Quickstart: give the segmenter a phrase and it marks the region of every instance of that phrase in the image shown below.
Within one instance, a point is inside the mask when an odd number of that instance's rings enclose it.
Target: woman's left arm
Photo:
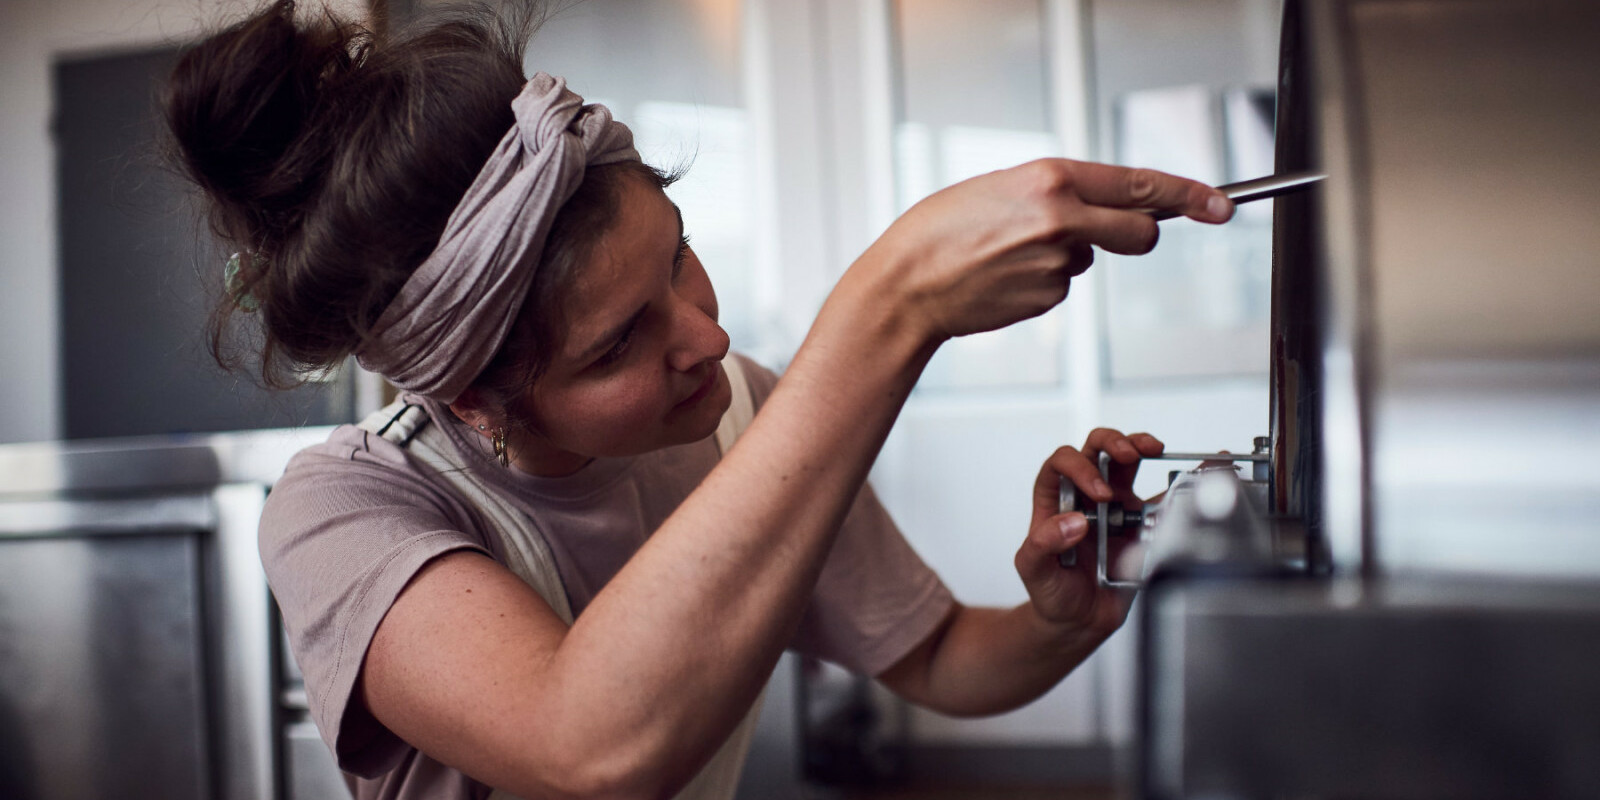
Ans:
[[[1029,601],[1009,610],[957,606],[938,629],[912,651],[878,677],[889,688],[911,702],[951,715],[972,716],[1000,713],[1023,705],[1048,691],[1123,623],[1133,597],[1126,591],[1099,587],[1092,548],[1081,548],[1074,568],[1061,567],[1058,556],[1082,543],[1090,530],[1082,513],[1059,513],[1059,478],[1068,477],[1088,499],[1141,505],[1131,485],[1142,457],[1160,455],[1164,444],[1148,434],[1125,435],[1111,429],[1097,429],[1090,434],[1082,450],[1062,446],[1042,466],[1034,487],[1032,518],[1028,535],[1015,556],[1015,566],[1028,591]],[[1101,451],[1111,456],[1110,481],[1103,480],[1096,465]]]

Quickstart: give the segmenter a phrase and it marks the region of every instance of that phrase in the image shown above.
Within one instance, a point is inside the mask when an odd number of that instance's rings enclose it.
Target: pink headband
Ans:
[[[565,80],[542,73],[535,74],[512,104],[516,122],[494,151],[452,214],[437,247],[415,271],[386,308],[356,353],[361,366],[386,377],[394,386],[443,402],[453,402],[487,365],[510,330],[535,275],[554,216],[580,185],[588,166],[639,159],[627,127],[613,119],[608,109],[599,105],[584,105],[581,97],[566,89]]]

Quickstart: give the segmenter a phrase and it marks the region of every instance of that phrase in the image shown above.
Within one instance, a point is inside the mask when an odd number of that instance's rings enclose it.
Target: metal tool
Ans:
[[[1119,580],[1111,575],[1108,569],[1110,537],[1118,537],[1138,541],[1142,539],[1147,519],[1145,509],[1126,508],[1119,502],[1094,502],[1081,497],[1071,480],[1063,476],[1059,479],[1058,500],[1059,512],[1077,511],[1083,514],[1096,535],[1097,578],[1101,586],[1120,588],[1136,588],[1141,585],[1138,581]],[[1265,482],[1266,469],[1270,461],[1269,443],[1265,437],[1256,437],[1254,453],[1203,453],[1171,452],[1153,456],[1144,456],[1143,460],[1199,461],[1204,466],[1208,463],[1229,469],[1239,462],[1254,463],[1253,479]],[[1077,552],[1075,547],[1059,554],[1058,561],[1063,568],[1077,566]],[[1109,480],[1111,460],[1109,454],[1099,453],[1098,466],[1102,479]]]
[[[1305,171],[1279,174],[1216,187],[1236,204],[1249,202],[1304,190],[1326,179],[1326,174],[1319,172]],[[1180,216],[1178,212],[1162,209],[1156,209],[1148,212],[1155,220],[1160,221]]]

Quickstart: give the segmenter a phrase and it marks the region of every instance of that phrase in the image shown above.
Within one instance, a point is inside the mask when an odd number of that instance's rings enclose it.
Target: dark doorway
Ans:
[[[55,132],[58,156],[63,437],[69,439],[239,430],[346,422],[354,417],[348,376],[282,393],[261,388],[253,372],[225,373],[209,356],[205,326],[214,293],[219,290],[225,254],[212,240],[183,181],[160,162],[159,89],[178,56],[176,48],[158,51],[58,61],[54,68]]]

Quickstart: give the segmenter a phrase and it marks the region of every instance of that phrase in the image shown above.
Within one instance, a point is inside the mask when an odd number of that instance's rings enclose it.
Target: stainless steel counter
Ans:
[[[269,799],[283,796],[275,632],[271,603],[256,549],[256,526],[266,494],[294,451],[327,438],[327,427],[200,436],[0,446],[0,742],[0,797],[50,800],[92,797]]]

